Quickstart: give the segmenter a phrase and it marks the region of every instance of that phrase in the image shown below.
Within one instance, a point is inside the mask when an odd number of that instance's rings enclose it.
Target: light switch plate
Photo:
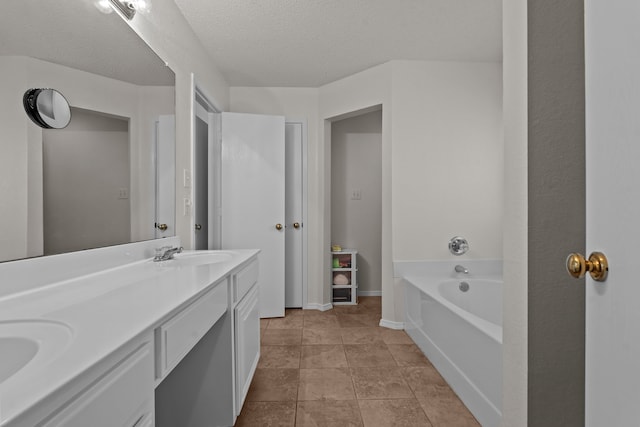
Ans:
[[[191,215],[191,209],[192,205],[191,200],[190,198],[184,198],[183,205],[184,206],[183,210],[183,214],[184,216],[188,216]]]
[[[190,188],[191,186],[191,173],[189,169],[184,169],[183,172],[183,182],[184,188]]]

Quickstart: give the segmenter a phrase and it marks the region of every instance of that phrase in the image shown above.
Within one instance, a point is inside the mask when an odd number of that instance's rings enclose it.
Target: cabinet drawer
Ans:
[[[224,314],[227,309],[227,286],[225,282],[221,282],[208,292],[158,328],[156,334],[158,348],[156,378],[162,378],[170,372],[207,332]]]
[[[259,264],[257,260],[254,260],[246,267],[241,271],[235,275],[233,290],[233,302],[236,303],[241,300],[244,296],[258,280],[259,274]]]
[[[67,406],[55,417],[44,423],[45,427],[89,427],[133,426],[146,419],[153,419],[153,353],[151,344],[147,343],[114,367],[113,369]]]

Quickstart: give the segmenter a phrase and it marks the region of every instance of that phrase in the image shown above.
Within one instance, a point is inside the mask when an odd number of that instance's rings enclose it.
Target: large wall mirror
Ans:
[[[66,1],[21,0],[4,4],[0,20],[0,149],[0,262],[166,237],[175,235],[175,171],[175,84],[174,74],[116,13],[105,14],[96,7],[94,0]],[[71,122],[63,129],[42,129],[29,119],[22,105],[24,92],[34,88],[53,88],[63,94],[71,107]]]

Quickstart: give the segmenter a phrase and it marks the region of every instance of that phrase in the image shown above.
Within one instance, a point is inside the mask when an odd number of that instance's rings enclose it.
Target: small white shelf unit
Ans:
[[[357,305],[357,289],[358,285],[357,278],[357,250],[353,249],[344,249],[340,251],[332,251],[332,267],[331,271],[332,289],[332,301],[334,305]],[[343,284],[345,277],[347,283]]]

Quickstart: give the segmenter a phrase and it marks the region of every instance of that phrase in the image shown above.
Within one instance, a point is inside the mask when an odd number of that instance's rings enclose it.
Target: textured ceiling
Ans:
[[[501,0],[174,0],[231,86],[287,86],[316,87],[393,59],[418,60],[500,61],[502,57]]]
[[[174,74],[160,59],[115,12],[106,15],[98,11],[91,1],[14,0],[3,2],[0,17],[0,55],[28,56],[139,85],[174,85]]]

